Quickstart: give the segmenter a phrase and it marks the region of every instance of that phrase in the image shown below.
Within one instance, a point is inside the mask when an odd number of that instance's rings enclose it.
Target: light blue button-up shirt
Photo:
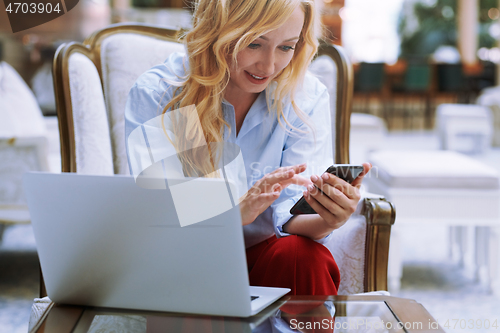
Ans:
[[[289,131],[279,124],[275,110],[269,112],[266,97],[272,92],[274,85],[270,84],[257,98],[246,115],[238,135],[236,135],[235,113],[233,105],[224,100],[222,107],[224,116],[230,127],[224,129],[224,141],[235,144],[240,147],[243,158],[248,188],[265,175],[281,167],[307,163],[307,170],[301,175],[308,177],[313,174],[320,174],[333,163],[331,126],[329,97],[326,87],[316,78],[308,74],[294,99],[297,106],[307,115],[307,119],[312,129],[296,114],[290,102],[285,102],[283,110],[284,116],[296,129],[287,126]],[[134,129],[159,115],[174,93],[172,87],[184,77],[187,64],[184,54],[174,53],[164,63],[156,66],[140,76],[130,91],[126,105],[125,116],[125,131],[127,139]],[[252,223],[243,227],[246,247],[252,246],[276,234],[278,238],[289,234],[282,232],[282,227],[292,216],[289,212],[290,208],[301,198],[304,188],[296,185],[292,185],[283,190],[279,198]],[[302,133],[297,128],[308,133]]]

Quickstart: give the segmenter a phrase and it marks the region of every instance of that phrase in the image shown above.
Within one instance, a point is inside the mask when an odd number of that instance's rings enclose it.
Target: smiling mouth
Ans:
[[[250,73],[249,74],[254,78],[260,80],[267,78],[266,77],[262,77],[254,75]]]
[[[246,74],[250,80],[252,82],[256,84],[260,84],[266,82],[269,77],[270,76],[259,76],[254,74],[248,73],[250,72],[245,71]]]

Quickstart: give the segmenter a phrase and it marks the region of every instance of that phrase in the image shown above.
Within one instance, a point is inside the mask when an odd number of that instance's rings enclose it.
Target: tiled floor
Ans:
[[[452,333],[481,332],[500,332],[500,297],[494,296],[485,291],[484,287],[466,276],[460,267],[449,259],[447,242],[448,232],[447,227],[437,226],[427,229],[416,226],[405,228],[406,233],[402,235],[403,253],[404,264],[401,290],[391,295],[406,298],[415,299],[425,307],[442,326],[447,323],[451,326],[444,329],[448,332]],[[459,325],[465,321],[470,324],[469,320],[473,320],[475,324],[488,320],[493,324],[495,320],[499,328],[487,330],[474,325],[474,329],[461,329]],[[458,325],[453,329],[454,324]]]
[[[444,326],[448,320],[449,327],[444,329],[449,333],[484,332],[500,332],[500,298],[488,294],[476,283],[467,277],[459,267],[449,260],[447,242],[448,229],[444,227],[434,226],[426,229],[416,226],[408,228],[406,233],[402,235],[404,267],[401,290],[393,295],[417,300]],[[32,300],[38,295],[38,261],[31,227],[27,225],[8,228],[5,233],[4,240],[0,247],[0,333],[14,333],[27,331]],[[438,147],[438,139],[429,132],[409,134],[403,133],[391,133],[384,147],[411,149],[425,148],[434,149]],[[470,325],[469,320],[474,320],[475,325],[489,320],[492,325],[496,319],[498,329],[468,329],[460,329],[460,324]],[[477,157],[500,170],[500,150]]]

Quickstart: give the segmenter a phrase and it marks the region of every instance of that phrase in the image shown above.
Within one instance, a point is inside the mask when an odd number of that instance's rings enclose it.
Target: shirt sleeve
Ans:
[[[156,91],[144,85],[139,85],[136,83],[131,89],[128,96],[125,108],[125,130],[126,150],[131,174],[137,177],[140,172],[152,164],[151,158],[149,152],[149,147],[147,139],[141,125],[157,116],[159,107],[160,107],[158,95]]]
[[[125,111],[125,127],[127,155],[131,173],[136,179],[141,175],[154,175],[149,172],[161,172],[162,174],[157,176],[174,177],[183,177],[182,167],[178,158],[175,148],[172,143],[175,139],[171,126],[169,111],[162,117],[163,109],[171,98],[172,94],[167,90],[163,95],[159,95],[158,91],[146,85],[135,84],[130,90],[127,101]],[[166,130],[168,137],[164,134]],[[154,165],[158,166],[150,168]]]
[[[318,90],[317,97],[311,102],[309,102],[310,106],[307,110],[301,109],[309,116],[308,120],[313,129],[312,129],[298,117],[292,125],[299,130],[292,130],[286,141],[282,156],[281,166],[287,166],[299,164],[307,162],[307,169],[301,175],[307,178],[314,174],[321,175],[333,162],[332,137],[329,95],[325,87],[320,83]],[[283,225],[290,220],[293,215],[289,212],[291,207],[301,198],[304,188],[297,185],[291,185],[285,188],[280,196],[273,204],[273,221],[277,237],[281,237],[290,235],[283,231]],[[300,133],[300,131],[307,131],[308,133]],[[320,243],[327,238],[319,241]]]
[[[174,94],[185,73],[185,54],[180,52],[171,54],[164,62],[153,67],[140,76],[130,90],[125,107],[125,130],[126,150],[131,174],[137,177],[139,173],[147,168],[148,164],[155,163],[164,158],[175,154],[175,150],[165,134],[165,129],[171,138],[172,137],[169,112],[162,116],[163,110]]]

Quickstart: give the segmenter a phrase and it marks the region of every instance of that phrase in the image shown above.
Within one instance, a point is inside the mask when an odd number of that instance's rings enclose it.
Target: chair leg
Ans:
[[[467,228],[463,226],[449,226],[449,256],[452,261],[457,263],[459,267],[463,268],[464,266],[466,246],[466,236]]]
[[[490,240],[489,245],[489,259],[490,279],[491,283],[490,287],[492,292],[495,296],[500,296],[500,257],[499,253],[500,249],[500,227],[490,227],[490,232],[489,236]]]
[[[500,243],[500,227],[485,227],[476,227],[476,241],[475,248],[478,274],[480,282],[486,291],[498,296],[500,296],[500,263],[499,261],[500,257],[498,253],[500,249],[499,243]]]

